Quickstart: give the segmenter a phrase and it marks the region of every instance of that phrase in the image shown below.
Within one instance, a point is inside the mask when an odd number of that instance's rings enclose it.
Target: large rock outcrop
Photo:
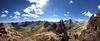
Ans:
[[[100,12],[99,12],[95,14],[97,15],[96,16],[92,15],[92,16],[88,22],[87,29],[83,30],[80,36],[79,40],[82,41],[100,41]]]
[[[9,24],[4,23],[0,23],[0,41],[24,41],[23,38],[23,36],[17,32],[9,28],[12,26]]]

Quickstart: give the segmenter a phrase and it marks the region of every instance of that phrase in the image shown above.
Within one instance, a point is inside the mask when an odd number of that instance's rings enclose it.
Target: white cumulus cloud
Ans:
[[[25,13],[30,13],[32,11],[28,8],[27,8],[25,9],[24,10]]]
[[[22,16],[27,17],[29,17],[36,18],[40,16],[36,14],[32,14],[31,13],[27,14],[23,14]]]
[[[8,14],[10,12],[7,10],[5,10],[1,13],[5,13]]]
[[[83,15],[87,13],[86,11],[82,13]]]
[[[21,15],[24,16],[25,16],[30,17],[28,16],[35,18],[39,17],[39,15],[42,15],[44,13],[42,9],[42,8],[46,3],[48,0],[27,0],[31,3],[34,3],[32,4],[25,9],[23,11],[26,13]]]
[[[63,15],[65,16],[69,16],[69,13],[71,12],[68,12]]]
[[[12,18],[17,19],[18,19],[18,15],[17,17],[16,15]]]
[[[45,2],[49,0],[40,0],[36,2],[43,6],[47,3]]]
[[[27,0],[31,3],[36,2],[36,0]]]
[[[82,13],[84,15],[90,17],[94,14],[89,11],[86,11]]]
[[[69,3],[73,3],[73,0],[70,0]]]
[[[44,5],[47,3],[45,2],[49,0],[27,0],[31,3],[37,3],[43,6]]]
[[[98,5],[98,9],[100,10],[100,5]]]
[[[97,16],[95,13],[94,16]]]
[[[43,13],[42,9],[35,9],[35,13],[40,15],[44,14]]]
[[[10,13],[14,13],[14,17],[13,15],[9,15],[9,17],[14,19],[18,19],[22,16],[23,17],[27,17],[27,19],[30,18],[37,18],[41,16],[39,15],[42,15],[44,13],[42,9],[44,6],[44,4],[45,6],[48,0],[26,0],[29,1],[31,5],[27,7],[24,9],[23,10],[24,13],[22,14],[18,11],[12,12]],[[5,11],[1,12],[5,14],[0,15],[0,17],[6,17],[8,15],[4,15],[9,13],[9,11],[7,10],[3,10]]]
[[[18,15],[22,14],[21,13],[17,11],[15,12],[14,13],[14,14]]]
[[[6,14],[2,14],[0,17],[6,17],[7,15]]]
[[[64,14],[64,16],[67,16],[67,14]]]

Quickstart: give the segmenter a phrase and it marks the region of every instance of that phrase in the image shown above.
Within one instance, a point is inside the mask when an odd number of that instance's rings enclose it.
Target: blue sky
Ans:
[[[22,21],[30,21],[41,20],[56,21],[62,19],[70,19],[81,20],[85,20],[90,19],[88,18],[92,16],[90,15],[97,13],[95,12],[100,12],[100,0],[37,0],[39,1],[35,0],[0,0],[0,22],[9,22],[13,21],[11,22]]]

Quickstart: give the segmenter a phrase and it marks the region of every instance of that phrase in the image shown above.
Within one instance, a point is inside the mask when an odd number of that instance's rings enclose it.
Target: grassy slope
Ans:
[[[82,31],[86,28],[87,22],[83,22],[85,23],[78,23],[74,25],[76,26],[74,26],[70,29],[68,31],[68,35],[72,37],[73,37],[74,34],[81,34],[81,30]]]

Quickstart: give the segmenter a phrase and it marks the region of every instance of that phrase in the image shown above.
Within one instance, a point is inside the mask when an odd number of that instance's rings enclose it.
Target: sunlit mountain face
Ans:
[[[65,20],[70,19],[78,20],[79,21],[88,20],[90,16],[91,18],[92,14],[95,14],[96,12],[100,12],[100,0],[0,0],[0,22],[19,22],[32,21],[36,21],[41,20],[41,21],[45,20],[50,21],[59,21],[61,19]]]

